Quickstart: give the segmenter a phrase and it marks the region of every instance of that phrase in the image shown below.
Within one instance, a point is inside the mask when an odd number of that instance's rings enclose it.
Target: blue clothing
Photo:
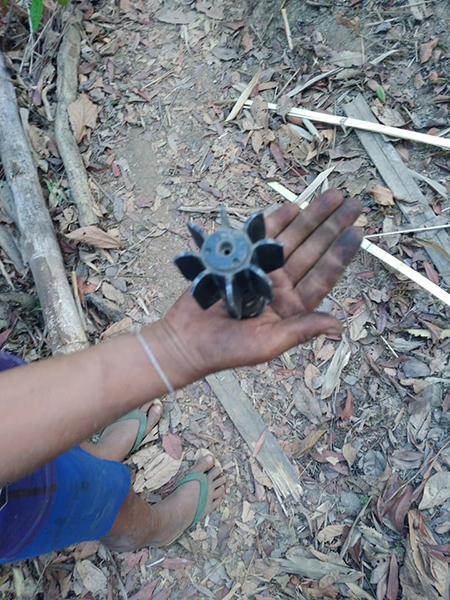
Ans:
[[[34,557],[84,541],[98,540],[108,533],[130,488],[130,475],[127,467],[120,463],[97,458],[77,446],[47,464],[3,489],[0,495],[0,564]],[[0,353],[0,372],[23,363],[14,357]]]

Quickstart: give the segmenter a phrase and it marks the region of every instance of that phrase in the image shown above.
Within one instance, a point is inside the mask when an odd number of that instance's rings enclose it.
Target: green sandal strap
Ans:
[[[147,425],[147,414],[142,411],[136,410],[128,413],[116,420],[115,423],[123,421],[132,420],[139,420],[139,428],[136,437],[135,442],[130,452],[131,453],[135,452],[142,442],[145,436]]]
[[[207,503],[208,491],[208,481],[207,477],[204,473],[200,472],[192,472],[184,476],[177,484],[174,489],[174,490],[182,485],[191,481],[198,481],[200,485],[200,489],[199,498],[195,515],[191,524],[185,531],[193,529],[200,520],[204,512]]]

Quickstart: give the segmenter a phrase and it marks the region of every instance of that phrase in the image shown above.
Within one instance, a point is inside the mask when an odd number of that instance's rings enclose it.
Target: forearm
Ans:
[[[0,486],[17,479],[85,440],[117,418],[150,400],[167,392],[164,385],[135,336],[125,335],[72,355],[53,358],[12,370],[0,374]],[[195,376],[186,365],[186,360],[162,321],[143,328],[142,334],[174,387],[181,387],[193,380]]]

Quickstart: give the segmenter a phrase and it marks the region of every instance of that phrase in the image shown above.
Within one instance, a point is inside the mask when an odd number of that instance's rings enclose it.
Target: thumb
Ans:
[[[297,345],[304,343],[317,336],[324,333],[336,335],[342,333],[343,329],[342,323],[336,318],[326,314],[315,312],[311,312],[285,319],[277,323],[274,328],[271,336],[276,347],[274,350],[277,355]]]

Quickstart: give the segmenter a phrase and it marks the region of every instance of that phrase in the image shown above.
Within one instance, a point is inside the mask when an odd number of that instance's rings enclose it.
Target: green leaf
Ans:
[[[385,103],[386,98],[385,97],[385,93],[382,87],[380,85],[375,91],[376,95],[381,102],[384,103]]]
[[[64,7],[68,5],[68,0],[56,0],[59,5]]]
[[[43,8],[43,0],[31,0],[30,10],[31,22],[33,31],[37,30],[41,20]]]

